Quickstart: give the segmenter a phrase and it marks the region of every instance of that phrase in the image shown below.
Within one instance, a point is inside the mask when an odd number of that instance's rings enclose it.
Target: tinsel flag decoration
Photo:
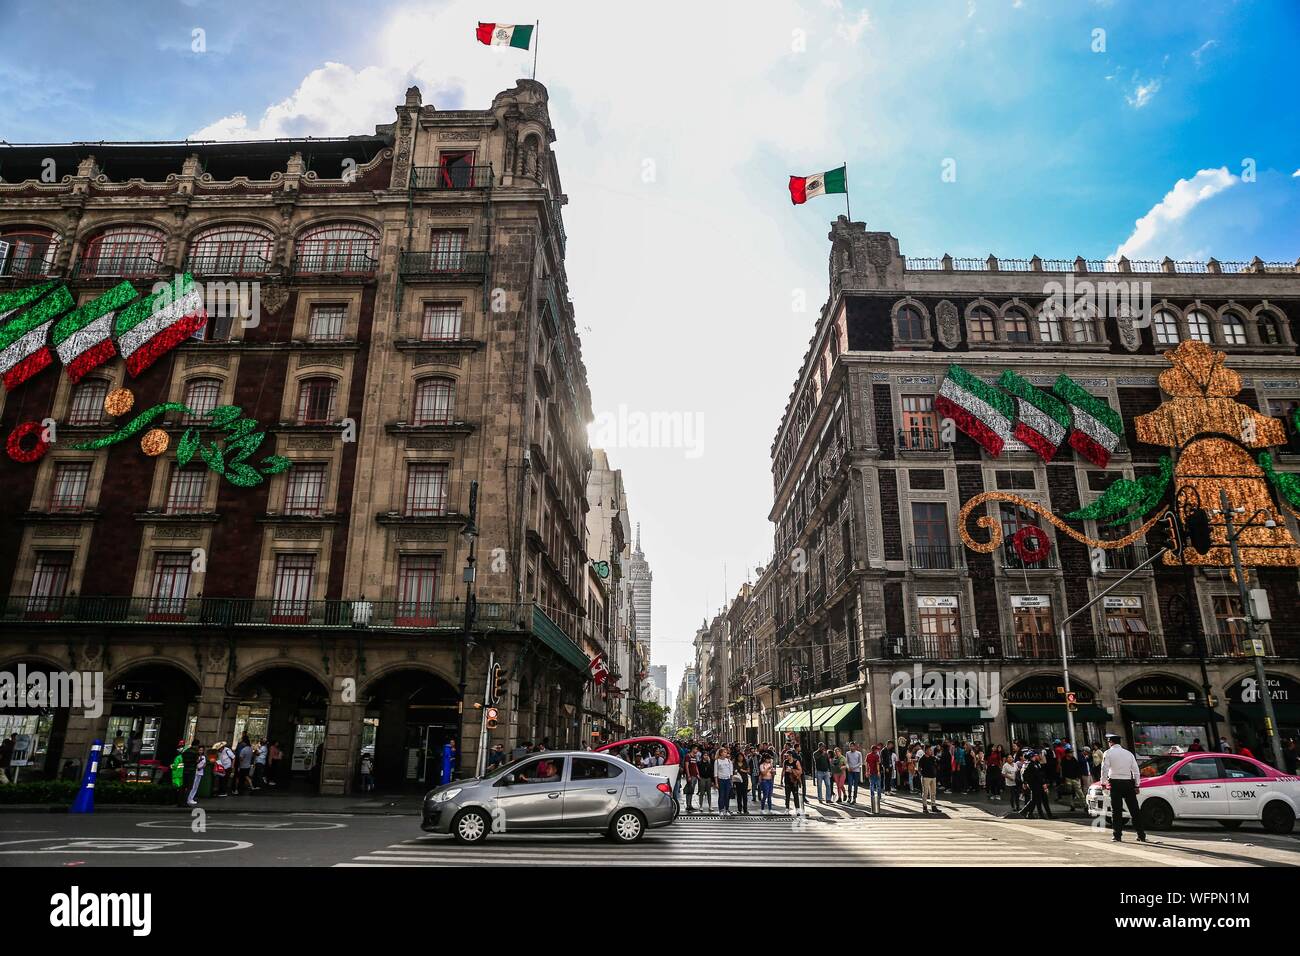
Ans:
[[[977,442],[992,455],[999,456],[1005,443],[1013,436],[1013,423],[1016,413],[1016,406],[1012,397],[985,383],[958,365],[951,365],[934,402],[934,408],[940,415],[952,419],[958,428]]]
[[[162,291],[146,297],[119,312],[114,322],[117,347],[133,377],[138,376],[167,351],[201,328],[207,321],[203,296],[189,274],[184,274]]]
[[[1069,445],[1083,457],[1098,467],[1106,467],[1112,454],[1119,446],[1124,431],[1122,419],[1105,401],[1090,394],[1066,375],[1061,373],[1053,387],[1056,396],[1069,405],[1073,420],[1073,427],[1069,437]]]
[[[1012,433],[1014,437],[1032,449],[1045,461],[1051,461],[1065,439],[1071,423],[1071,411],[1068,406],[1049,393],[1032,385],[1028,380],[1008,369],[1004,371],[998,381],[1000,387],[1015,397],[1017,417]]]
[[[69,378],[74,383],[116,355],[117,351],[112,338],[113,323],[116,312],[137,298],[138,294],[130,282],[124,281],[108,291],[65,315],[54,325],[51,340]]]
[[[45,283],[0,296],[0,367],[5,388],[12,390],[48,366],[52,360],[49,344],[49,333],[55,319],[74,305],[66,286]]]

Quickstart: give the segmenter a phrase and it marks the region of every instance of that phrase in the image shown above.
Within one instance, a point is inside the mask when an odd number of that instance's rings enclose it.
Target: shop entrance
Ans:
[[[10,781],[28,782],[39,779],[52,779],[60,773],[60,760],[70,709],[28,706],[20,707],[15,706],[0,709],[0,739],[7,739],[12,735],[17,735],[17,750],[20,763],[10,766],[7,774]],[[25,661],[26,674],[47,673],[51,670],[50,665],[35,661]],[[19,675],[20,662],[15,662],[3,668],[11,674]]]
[[[1237,746],[1245,745],[1258,758],[1272,764],[1273,757],[1266,733],[1262,696],[1263,692],[1255,675],[1249,674],[1228,685],[1225,690],[1229,704],[1232,738]],[[1277,722],[1277,731],[1285,751],[1288,740],[1300,740],[1300,682],[1293,677],[1275,672],[1267,672],[1266,680]]]
[[[391,790],[432,788],[441,781],[446,743],[455,740],[459,728],[458,693],[450,683],[436,675],[421,670],[401,670],[384,676],[368,688],[361,751],[373,753],[376,788]],[[351,760],[359,786],[358,754]]]
[[[199,686],[180,669],[164,663],[152,663],[129,669],[115,681],[110,691],[111,702],[105,736],[105,750],[100,777],[127,781],[155,780],[162,776],[176,754],[192,741],[197,717]]]
[[[326,688],[309,673],[290,667],[277,667],[256,673],[236,689],[236,699],[232,702],[233,714],[227,712],[225,725],[230,727],[229,743],[233,749],[245,733],[255,746],[261,739],[280,752],[280,759],[267,766],[268,781],[276,786],[305,790],[319,790],[320,769],[324,754],[328,693]]]

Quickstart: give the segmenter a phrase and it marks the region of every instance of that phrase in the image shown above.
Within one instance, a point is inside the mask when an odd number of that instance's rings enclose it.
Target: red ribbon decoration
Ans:
[[[48,442],[43,437],[41,423],[36,421],[28,421],[19,425],[9,434],[6,444],[6,449],[9,457],[17,462],[25,464],[34,462],[43,457],[50,447]],[[22,444],[27,437],[36,435],[36,443],[30,448],[24,448]]]
[[[1050,553],[1051,547],[1050,538],[1044,530],[1036,526],[1027,525],[1016,532],[1012,537],[1011,544],[1021,560],[1027,563],[1036,563],[1045,559]],[[1036,547],[1028,541],[1032,538],[1036,544]]]

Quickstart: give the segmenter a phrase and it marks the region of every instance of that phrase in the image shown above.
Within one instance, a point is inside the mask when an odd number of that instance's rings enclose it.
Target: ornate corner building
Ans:
[[[1084,510],[1119,482],[1162,481],[1162,448],[1150,436],[1173,432],[1168,352],[1189,341],[1202,357],[1219,351],[1238,377],[1244,446],[1270,448],[1278,473],[1300,467],[1300,380],[1295,324],[1300,318],[1300,263],[1206,263],[1062,260],[961,260],[904,258],[894,237],[840,217],[830,231],[829,293],[772,448],[775,566],[745,598],[761,608],[769,591],[774,628],[768,656],[759,640],[753,677],[747,721],[764,740],[811,727],[818,739],[965,738],[1036,743],[1065,735],[1059,624],[1143,563],[1153,545],[1137,521],[1043,520]],[[1169,566],[1157,561],[1069,622],[1068,645],[1080,736],[1095,742],[1110,728],[1151,753],[1219,735],[1258,748],[1264,718],[1237,585],[1223,566]],[[988,400],[1000,381],[1033,398],[1068,376],[1076,432],[1105,420],[1116,424],[1108,446],[1063,439],[1066,427],[1042,420],[1043,432],[1057,432],[1045,455],[1010,433],[979,443],[951,422],[945,399],[955,375]],[[1250,586],[1267,591],[1273,619],[1263,627],[1268,681],[1284,738],[1300,736],[1300,604],[1297,569],[1283,557],[1250,571]],[[930,707],[907,689],[932,674],[973,678],[984,692]],[[1283,507],[1275,536],[1298,541],[1295,511]],[[1067,301],[1099,301],[1098,309],[1055,309],[1063,290]],[[987,542],[998,531],[999,545],[981,554],[963,541]],[[995,500],[963,513],[963,506],[978,494]]]
[[[292,772],[335,794],[352,789],[360,753],[373,749],[380,785],[427,784],[446,740],[457,739],[465,767],[473,768],[481,742],[575,744],[584,733],[583,703],[590,659],[607,638],[604,601],[591,601],[586,529],[590,398],[566,280],[562,192],[544,86],[523,79],[482,110],[436,110],[412,87],[390,123],[365,136],[235,143],[80,144],[0,147],[0,301],[17,302],[42,283],[60,291],[6,311],[0,428],[20,440],[0,462],[6,493],[0,501],[0,581],[8,589],[0,631],[0,669],[103,671],[110,699],[101,718],[35,708],[2,711],[5,728],[35,733],[46,775],[84,758],[92,738],[123,739],[130,758],[169,761],[179,739],[234,740],[243,732],[278,741]],[[192,333],[134,306],[142,324],[131,327],[119,305],[184,272],[203,296],[208,321]],[[487,732],[479,710],[458,705],[483,700],[491,653],[507,675],[499,727]],[[467,519],[471,482],[478,482],[477,575],[467,587]],[[460,667],[469,594],[476,605],[473,647]],[[134,417],[152,416],[144,442],[134,436]]]

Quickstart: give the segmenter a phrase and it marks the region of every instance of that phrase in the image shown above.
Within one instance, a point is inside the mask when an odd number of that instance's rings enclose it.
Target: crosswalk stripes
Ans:
[[[936,827],[934,820],[896,818],[841,827],[812,818],[785,818],[785,825],[775,820],[757,828],[738,823],[737,818],[713,816],[648,832],[643,841],[629,846],[615,844],[596,835],[531,833],[527,834],[494,834],[478,846],[461,846],[446,836],[424,836],[389,845],[335,865],[344,867],[501,865],[508,866],[604,865],[743,866],[1014,866],[1063,865],[1047,852],[990,840],[985,830],[957,826]]]

